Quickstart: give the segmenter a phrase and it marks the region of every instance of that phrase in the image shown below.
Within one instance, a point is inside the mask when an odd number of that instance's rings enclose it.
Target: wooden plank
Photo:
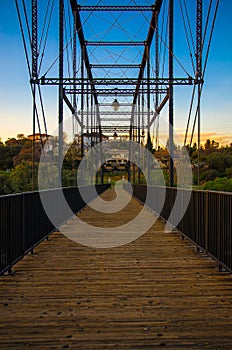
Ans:
[[[179,349],[231,349],[232,339],[232,278],[230,274],[218,272],[215,262],[205,255],[196,253],[191,242],[181,240],[178,233],[164,233],[164,223],[159,219],[147,233],[134,242],[120,247],[107,249],[97,249],[83,246],[68,239],[60,233],[54,233],[49,240],[37,247],[34,255],[29,255],[16,265],[16,272],[11,276],[0,277],[0,349],[23,349],[27,348],[46,349],[123,349],[139,350],[160,348]],[[124,211],[114,214],[96,213],[92,208],[87,208],[78,215],[81,219],[100,227],[113,227],[126,222],[138,214],[142,207],[134,198]],[[109,190],[101,196],[110,201],[114,196],[114,192]]]

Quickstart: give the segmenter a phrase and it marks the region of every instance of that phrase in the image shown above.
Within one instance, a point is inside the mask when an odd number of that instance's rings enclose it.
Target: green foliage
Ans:
[[[18,134],[17,138],[9,138],[4,144],[0,142],[0,195],[18,192],[32,191],[32,141],[22,134]],[[198,153],[196,144],[186,147],[193,165],[193,184],[197,185],[197,180],[198,168],[200,168],[200,183],[202,189],[222,191],[232,191],[232,145],[224,147],[220,147],[216,141],[207,140],[204,146],[200,151],[200,161],[198,165]],[[63,187],[76,185],[76,174],[80,161],[80,150],[77,143],[74,142],[68,149],[64,159],[62,173],[62,183]],[[52,161],[49,165],[45,164],[40,174],[45,182],[46,188],[53,188],[56,183],[58,184],[57,162],[57,157],[53,154]],[[164,166],[163,171],[164,180],[167,185],[169,184],[169,171],[165,162],[165,157],[159,148],[156,153],[160,152],[160,159]],[[162,179],[160,174],[152,168],[151,173],[151,181],[156,184],[160,183]],[[123,150],[128,147],[128,143],[123,140],[115,140],[115,148]],[[110,176],[113,182],[123,177],[127,178],[127,174],[106,174],[106,183]],[[145,146],[151,153],[155,153],[150,135],[149,133],[147,136],[147,142]],[[41,145],[36,145],[35,158],[36,156],[36,175],[41,152]],[[55,154],[58,140],[55,136],[51,141],[51,146]],[[146,182],[143,174],[141,174],[141,183]],[[166,148],[169,148],[169,140],[167,140]],[[176,144],[173,148],[176,149]]]
[[[201,188],[210,190],[227,191],[231,191],[231,187],[230,182],[226,181],[232,178],[232,144],[229,146],[219,148],[219,143],[213,140],[214,141],[207,140],[204,146],[200,151],[200,162],[198,165],[198,154],[197,149],[195,150],[188,148],[191,160],[194,165],[193,174],[193,184],[196,185],[197,183],[197,179],[198,167],[200,167],[200,180]]]
[[[203,176],[201,177],[203,177],[205,181],[211,181],[217,178],[218,174],[217,170],[213,169],[207,169],[203,174]]]
[[[232,156],[222,152],[219,153],[215,152],[208,155],[207,162],[208,164],[210,169],[214,169],[218,171],[222,176],[224,175],[225,177],[225,169],[231,167],[232,165]]]
[[[77,177],[76,172],[68,169],[64,169],[63,167],[62,172],[62,185],[63,187],[67,187],[76,186],[77,184]]]
[[[149,151],[153,154],[155,150],[154,151],[152,140],[151,142],[151,137],[149,132],[147,138],[147,144],[146,142],[145,148],[149,149],[147,150]]]
[[[20,164],[16,166],[14,170],[10,173],[9,180],[9,185],[12,190],[12,192],[17,193],[21,192],[30,191],[32,190],[32,162],[28,162],[24,160],[23,160]],[[37,173],[37,168],[36,170],[36,175]]]
[[[11,190],[9,184],[9,177],[10,173],[9,172],[1,171],[0,172],[0,195],[3,195],[11,193]]]
[[[226,172],[225,170],[227,178],[232,178],[232,167],[228,168],[226,168]]]
[[[81,159],[80,153],[77,147],[77,143],[75,141],[68,149],[65,155],[63,162],[63,167],[68,170],[77,169],[80,163]]]
[[[24,157],[19,155],[24,152],[23,151],[24,147],[26,149],[30,148],[31,149],[27,152],[29,153],[33,153],[31,151],[32,145],[30,140],[26,138],[23,134],[18,134],[18,139],[13,138],[9,138],[5,143],[5,144],[1,143],[0,146],[0,169],[3,170],[12,169],[14,166],[19,164],[23,159],[27,160],[31,160],[31,157]],[[19,158],[19,160],[17,163],[17,158]],[[27,146],[25,145],[28,144]]]
[[[213,181],[209,181],[205,183],[202,187],[203,190],[210,190],[219,191],[232,192],[232,178],[229,179],[225,177],[223,178],[217,178],[217,179]]]

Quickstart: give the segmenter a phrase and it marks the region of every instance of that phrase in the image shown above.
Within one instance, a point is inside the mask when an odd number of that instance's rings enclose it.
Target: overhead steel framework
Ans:
[[[129,11],[138,12],[152,11],[156,8],[153,6],[135,6],[137,5],[131,6],[83,6],[77,5],[76,10],[81,11],[86,11],[90,12],[105,11],[103,12],[114,11],[121,12],[121,11],[125,12]]]
[[[128,134],[130,130],[130,124],[129,126],[127,122],[127,125],[116,125],[118,126],[108,125],[102,126],[102,129],[104,133],[108,133],[112,134],[116,129],[118,133],[124,133]]]
[[[132,68],[137,69],[141,67],[141,65],[139,64],[90,64],[90,68],[107,69],[117,68],[120,69],[127,69]]]
[[[91,95],[92,93],[90,89],[86,90],[88,89],[81,90],[83,89],[78,89],[64,88],[65,93],[68,94],[79,94],[84,93],[84,95]],[[134,89],[124,88],[117,88],[117,95],[120,96],[134,96],[136,93]],[[115,89],[107,89],[101,88],[99,89],[95,89],[97,95],[114,96],[115,94]],[[151,88],[150,87],[149,92],[154,94],[157,93],[162,93],[164,94],[168,92],[168,88],[157,88],[159,89],[153,88]],[[143,90],[144,95],[145,94],[149,93],[148,92],[147,88]]]
[[[108,85],[106,86],[113,85],[113,86],[120,85],[137,85],[138,83],[143,84],[149,84],[149,86],[160,85],[187,85],[200,84],[202,81],[198,79],[196,80],[189,76],[190,77],[184,78],[153,78],[155,79],[149,78],[144,78],[139,80],[135,78],[96,78],[91,80],[91,83],[88,78],[65,78],[61,79],[57,78],[50,78],[42,77],[39,81],[41,85],[61,85],[59,84],[66,85],[85,85],[87,84],[95,86],[98,85]]]
[[[31,0],[32,10],[31,51],[32,51],[31,80],[34,96],[34,102],[36,101],[36,86],[51,85],[58,86],[59,96],[58,104],[59,140],[59,185],[61,185],[61,176],[63,145],[63,123],[64,103],[69,109],[80,128],[81,140],[81,157],[85,155],[83,134],[89,131],[99,135],[98,142],[102,140],[103,132],[115,131],[115,126],[107,125],[117,117],[117,122],[128,122],[127,126],[117,125],[117,132],[127,132],[131,141],[142,142],[146,139],[148,145],[152,125],[158,121],[159,115],[165,106],[168,105],[169,122],[170,186],[174,185],[173,151],[174,105],[174,87],[179,86],[193,86],[198,88],[198,142],[200,146],[200,100],[204,77],[202,71],[202,29],[203,23],[202,14],[203,0],[196,0],[196,33],[195,72],[190,74],[186,70],[182,77],[175,77],[174,63],[175,59],[174,32],[175,9],[173,0],[168,0],[167,11],[163,8],[164,0],[157,0],[149,6],[123,6],[107,5],[85,6],[77,3],[77,0],[58,0],[59,8],[59,43],[58,54],[59,72],[58,77],[50,77],[48,71],[41,75],[38,66],[38,0]],[[118,12],[122,14],[129,12],[135,12],[142,15],[145,20],[147,30],[143,41],[139,36],[134,36],[130,39],[128,35],[118,37],[118,41],[106,40],[108,35],[96,35],[89,38],[85,36],[85,25],[89,18],[97,12]],[[167,16],[166,20],[168,24],[166,47],[167,55],[166,78],[161,71],[160,60],[160,47],[165,39],[159,34],[160,29],[158,25],[161,11]],[[64,39],[67,32],[65,25],[65,7],[69,4],[73,17],[72,39],[65,47]],[[105,49],[106,53],[112,46],[114,53],[117,48],[123,47],[114,62],[98,59],[98,55],[93,53]],[[112,107],[119,108],[109,103],[113,95],[117,101],[118,96],[122,96],[126,99],[120,104],[129,106],[129,111],[112,111]],[[72,52],[72,74],[68,74],[64,63],[66,46],[71,43]],[[137,49],[140,56],[139,61],[132,57],[123,60],[123,52],[129,48]],[[34,103],[33,112],[35,125],[36,113],[36,104]],[[111,111],[102,110],[103,106],[109,107]],[[117,19],[112,15],[117,27],[119,24]],[[109,114],[111,118],[101,117]],[[76,65],[80,58],[80,66]],[[113,54],[108,56],[112,60]],[[129,118],[122,118],[126,114]],[[150,170],[150,163],[146,167]],[[150,174],[148,169],[148,181]],[[117,38],[114,34],[113,39]],[[85,13],[87,17],[83,17]],[[110,29],[106,33],[110,33]]]
[[[147,45],[146,41],[141,41],[143,42],[137,41],[117,41],[113,42],[107,41],[85,41],[85,45],[88,46],[98,46],[96,47],[105,46],[145,46]]]

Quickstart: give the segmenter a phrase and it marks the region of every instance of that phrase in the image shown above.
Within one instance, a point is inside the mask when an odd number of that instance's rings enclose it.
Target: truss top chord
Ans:
[[[120,126],[116,125],[117,124],[113,125],[112,124],[110,125],[106,125],[108,124],[102,125],[102,130],[105,134],[105,132],[110,132],[110,133],[116,130],[117,132],[121,131],[126,132],[130,130],[130,125],[127,121],[127,123],[123,125],[121,123]]]
[[[117,96],[134,96],[136,93],[134,89],[118,89],[117,92]],[[91,90],[73,89],[65,89],[65,93],[68,94],[92,94]],[[115,89],[96,89],[95,91],[97,95],[106,95],[104,96],[111,95],[115,95]],[[168,90],[168,88],[164,89],[160,88],[156,89],[156,88],[149,89],[149,90],[151,94],[154,93],[163,93],[167,94]],[[148,90],[144,88],[143,93],[147,93]]]
[[[97,11],[118,11],[122,12],[129,11],[138,11],[143,12],[148,11],[152,11],[156,8],[155,7],[154,5],[150,6],[84,6],[78,5],[77,8],[80,11],[86,11],[90,12]]]
[[[107,68],[112,69],[116,68],[123,69],[128,69],[132,68],[135,69],[139,69],[141,66],[141,64],[92,64],[91,63],[90,68],[109,69]]]
[[[123,122],[130,122],[130,118],[117,118],[117,122],[120,122],[118,121]],[[101,118],[101,122],[113,122],[115,121],[111,119],[113,118]]]
[[[107,41],[85,41],[85,45],[88,46],[123,46],[146,46],[147,44],[147,42],[145,41],[117,41],[113,42]]]
[[[99,107],[112,107],[112,103],[99,103]],[[131,107],[134,105],[131,103],[120,103],[121,108],[123,106]]]
[[[114,116],[119,116],[126,115],[124,116],[128,115],[131,116],[132,112],[131,110],[127,111],[99,111],[100,115],[104,115],[109,116],[109,115]],[[87,115],[90,113],[86,111],[81,112],[83,111],[80,111],[82,110],[78,111],[79,116],[80,114]],[[134,110],[133,115],[140,115],[140,113],[135,111]],[[153,115],[153,111],[150,111],[150,114]]]
[[[97,85],[125,85],[123,86],[132,85],[136,85],[139,83],[138,79],[134,78],[100,78],[92,79],[90,82],[88,78],[80,79],[82,78],[63,78],[62,80],[58,78],[49,78],[41,77],[41,79],[31,81],[43,85],[61,85],[59,84],[68,85],[81,85],[83,82],[85,85],[89,84],[90,86]],[[188,78],[172,78],[174,79],[166,78],[149,78],[151,79],[144,78],[140,80],[140,83],[145,85],[149,82],[150,86],[153,85],[163,85],[167,86],[172,85],[190,85],[197,84],[201,81],[196,80],[189,76]]]

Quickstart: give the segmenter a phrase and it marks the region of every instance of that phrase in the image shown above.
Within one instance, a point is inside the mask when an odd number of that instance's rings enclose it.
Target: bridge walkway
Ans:
[[[232,274],[219,272],[214,262],[203,254],[196,253],[193,245],[188,241],[183,241],[177,232],[171,233],[164,232],[164,224],[160,219],[146,233],[132,243],[114,248],[98,249],[84,246],[74,242],[58,232],[51,235],[49,239],[38,246],[33,255],[28,255],[16,265],[14,275],[0,277],[0,349],[84,349],[88,350],[121,349],[141,350],[146,349],[232,349]],[[82,219],[97,226],[112,227],[125,222],[138,214],[142,207],[138,200],[132,199],[125,210],[116,214],[98,214],[92,209],[88,207],[77,215]],[[114,191],[110,188],[101,196],[110,201],[114,196]]]

